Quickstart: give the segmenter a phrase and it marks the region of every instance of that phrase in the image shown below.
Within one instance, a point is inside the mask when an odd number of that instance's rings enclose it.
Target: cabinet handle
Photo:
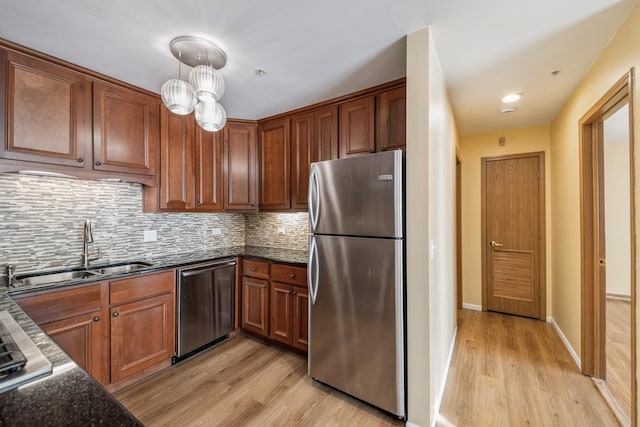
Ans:
[[[290,293],[288,294],[292,295],[296,295],[298,293],[294,290],[292,290],[288,292]]]
[[[257,268],[256,267],[252,267],[251,270],[253,272],[257,271]]]
[[[293,279],[294,277],[295,279],[296,275],[292,273],[292,274],[289,275],[289,277]]]
[[[96,161],[95,164],[97,166],[101,166],[102,164],[102,162],[98,161]]]
[[[84,161],[85,160],[81,157],[79,157],[78,159],[77,157],[77,162],[79,163],[83,163]]]
[[[96,322],[100,321],[100,317],[99,316],[95,316],[93,319],[94,322]]]
[[[113,315],[113,317],[118,317],[119,315],[119,313],[118,312],[114,312]]]

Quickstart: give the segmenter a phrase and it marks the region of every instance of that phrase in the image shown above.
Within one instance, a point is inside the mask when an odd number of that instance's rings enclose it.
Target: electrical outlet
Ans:
[[[144,233],[144,242],[153,242],[157,241],[157,230],[145,230]]]
[[[278,227],[278,234],[282,234],[281,235],[285,234],[285,229],[284,227],[280,227],[279,229]]]
[[[213,228],[212,231],[212,235],[217,236],[222,235],[222,230],[219,228]]]

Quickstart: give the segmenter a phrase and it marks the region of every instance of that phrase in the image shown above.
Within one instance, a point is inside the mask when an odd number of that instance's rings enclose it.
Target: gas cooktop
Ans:
[[[42,376],[50,374],[52,368],[51,364],[7,311],[0,311],[0,392],[8,391],[25,383]]]

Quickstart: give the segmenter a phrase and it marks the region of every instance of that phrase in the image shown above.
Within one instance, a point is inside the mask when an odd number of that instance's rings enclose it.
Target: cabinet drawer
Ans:
[[[303,286],[307,287],[307,269],[303,267],[298,267],[286,265],[276,264],[271,264],[271,280],[274,281],[292,284]]]
[[[174,291],[175,287],[175,275],[174,270],[164,272],[129,278],[110,282],[109,301],[111,305],[136,300]]]
[[[267,279],[269,278],[269,270],[267,262],[248,260],[243,260],[243,275],[248,276]]]
[[[93,284],[95,285],[83,286],[65,290],[57,290],[30,296],[20,297],[15,298],[17,304],[38,324],[48,323],[76,316],[101,310],[102,294],[102,284]]]

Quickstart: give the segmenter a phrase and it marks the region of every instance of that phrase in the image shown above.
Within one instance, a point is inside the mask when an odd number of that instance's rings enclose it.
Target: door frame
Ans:
[[[462,261],[462,211],[461,207],[462,199],[462,160],[458,149],[456,146],[455,153],[456,157],[455,162],[455,174],[456,178],[455,187],[455,201],[456,242],[456,275],[457,297],[457,309],[463,309],[463,300]]]
[[[486,199],[487,193],[486,170],[488,163],[494,161],[533,157],[538,157],[540,174],[539,181],[538,202],[540,235],[539,240],[540,242],[538,250],[539,262],[539,282],[540,295],[538,319],[546,321],[546,218],[545,152],[530,152],[507,155],[487,157],[481,158],[481,244],[482,286],[482,311],[487,311],[488,301],[489,271],[487,263],[489,259],[488,255],[489,245],[487,239],[487,218]]]
[[[605,94],[579,121],[580,186],[581,264],[581,370],[586,375],[603,379],[606,374],[606,356],[605,352],[606,330],[606,285],[605,280],[606,266],[604,218],[604,193],[603,138],[603,121],[628,102],[629,110],[630,223],[631,245],[630,249],[631,281],[631,378],[632,425],[635,425],[637,417],[637,389],[636,368],[637,364],[636,337],[636,304],[637,286],[636,282],[635,197],[634,138],[634,67],[613,85]]]

